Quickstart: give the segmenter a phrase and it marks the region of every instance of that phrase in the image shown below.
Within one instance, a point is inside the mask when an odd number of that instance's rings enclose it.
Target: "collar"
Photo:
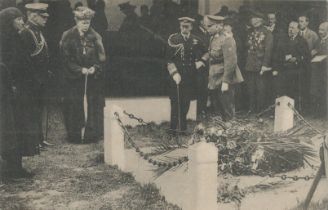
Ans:
[[[78,35],[79,33],[80,37],[84,37],[85,36],[87,32],[84,32],[80,31],[77,27]]]
[[[267,26],[267,29],[271,31],[272,33],[274,31],[275,27],[276,24],[272,24],[274,25],[269,26],[271,25]]]
[[[181,33],[182,37],[186,40],[188,40],[190,37],[190,33],[187,35],[185,35]]]
[[[41,26],[39,26],[32,21],[30,20],[29,19],[26,23],[27,26],[31,29],[37,30],[41,30],[40,27]]]
[[[297,34],[293,36],[288,37],[292,40],[295,40],[297,36]]]
[[[308,28],[303,29],[305,30],[300,30],[300,33],[304,33],[305,34],[307,32]]]

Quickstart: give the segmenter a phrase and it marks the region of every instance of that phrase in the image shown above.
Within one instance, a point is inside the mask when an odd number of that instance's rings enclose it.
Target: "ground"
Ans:
[[[65,130],[62,121],[62,117],[58,107],[51,107],[50,112],[49,140],[57,145],[43,152],[39,156],[24,158],[24,167],[36,174],[32,179],[20,179],[0,184],[0,209],[8,210],[15,209],[43,209],[47,210],[56,209],[157,209],[178,209],[180,208],[167,202],[165,198],[154,185],[140,185],[130,173],[123,172],[116,168],[103,163],[103,142],[83,145],[75,145],[67,143],[65,139]],[[307,182],[303,180],[296,182],[290,181],[283,181],[278,178],[271,179],[255,176],[244,176],[238,177],[234,176],[229,178],[225,177],[226,182],[238,184],[241,190],[246,191],[246,196],[242,198],[241,205],[221,205],[225,210],[232,209],[250,210],[257,209],[256,205],[266,205],[266,198],[276,204],[278,210],[301,210],[301,203],[313,180]],[[315,199],[309,210],[328,210],[328,201]],[[317,129],[327,130],[327,124],[326,120],[307,118]],[[289,175],[296,174],[300,176],[312,175],[316,172],[307,168],[290,172]],[[140,136],[137,144],[145,147],[152,146],[151,142],[146,143]],[[283,205],[289,199],[295,199],[288,205]],[[316,148],[321,142],[313,142]],[[280,205],[288,208],[279,208]],[[139,133],[143,133],[142,128]],[[218,181],[223,178],[218,177]],[[315,194],[314,198],[319,197]],[[301,200],[296,201],[297,197]],[[222,185],[223,181],[219,181]]]
[[[57,145],[50,148],[39,156],[24,158],[24,167],[36,174],[32,179],[20,179],[0,184],[0,210],[7,210],[17,209],[22,210],[29,209],[33,210],[38,209],[46,210],[57,209],[114,209],[131,209],[142,210],[147,209],[151,210],[156,209],[179,209],[178,207],[168,203],[153,185],[143,185],[138,184],[130,173],[125,173],[114,167],[109,166],[103,163],[103,141],[95,144],[77,145],[66,143],[65,138],[65,133],[60,112],[52,107],[50,110],[50,124],[49,141]]]

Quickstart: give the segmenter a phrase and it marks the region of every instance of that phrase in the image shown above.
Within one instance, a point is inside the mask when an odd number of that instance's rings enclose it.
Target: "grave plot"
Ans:
[[[265,209],[278,210],[291,208],[296,206],[305,199],[320,165],[318,148],[323,141],[323,133],[314,127],[307,121],[294,109],[292,101],[287,98],[281,98],[272,106],[257,116],[240,115],[235,119],[227,123],[215,116],[209,116],[200,123],[190,122],[189,133],[182,135],[172,136],[167,123],[158,124],[146,122],[144,119],[118,107],[114,106],[108,107],[107,126],[119,133],[105,137],[105,163],[116,164],[122,169],[133,173],[137,181],[144,183],[152,182],[156,184],[168,201],[178,205],[184,209]],[[313,200],[320,201],[328,194],[323,191],[327,185],[326,180],[322,179]],[[275,109],[275,119],[268,117],[267,113],[271,112]],[[135,127],[125,126],[131,121],[137,122]],[[108,158],[106,162],[106,144],[108,149]],[[120,154],[116,157],[114,150]]]

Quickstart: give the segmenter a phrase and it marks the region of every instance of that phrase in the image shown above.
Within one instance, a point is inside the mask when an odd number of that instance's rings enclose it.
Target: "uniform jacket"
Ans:
[[[310,59],[310,52],[307,45],[306,41],[301,36],[297,35],[294,39],[289,38],[289,36],[285,36],[284,38],[279,41],[277,48],[277,52],[274,57],[274,63],[273,70],[280,71],[280,72],[289,71],[298,71],[302,68],[304,70],[309,63]],[[296,58],[296,62],[292,63],[288,61],[286,61],[286,56],[289,57],[291,56]]]
[[[176,71],[180,74],[183,80],[193,76],[195,76],[196,70],[195,66],[195,62],[201,59],[201,58],[206,52],[206,47],[198,37],[192,34],[191,33],[189,37],[186,41],[180,33],[175,33],[170,36],[168,40],[167,58],[168,60],[168,70],[171,75]]]
[[[305,34],[302,36],[306,41],[308,45],[308,47],[310,51],[311,52],[314,48],[315,44],[318,40],[319,38],[317,34],[312,30],[308,28],[305,30]],[[301,35],[301,30],[300,33]]]
[[[273,38],[272,33],[263,26],[260,27],[252,30],[251,30],[248,36],[247,42],[246,46],[248,50],[246,64],[246,68],[245,66],[246,71],[258,72],[260,71],[262,66],[270,67],[271,65],[271,60],[273,45]]]
[[[32,22],[27,22],[24,28],[20,34],[21,41],[21,47],[18,53],[18,62],[20,66],[18,74],[22,81],[16,81],[21,84],[26,82],[30,83],[34,85],[42,85],[47,84],[48,80],[49,72],[49,63],[48,46],[42,33],[39,27],[35,26]]]
[[[209,61],[210,68],[209,71],[209,83],[208,85],[209,89],[213,89],[220,88],[223,81],[224,82],[230,84],[234,84],[242,82],[243,80],[240,70],[237,64],[237,57],[236,44],[234,39],[231,34],[221,34],[223,35],[215,34],[211,39],[209,46],[209,52],[202,58]]]
[[[89,68],[93,66],[96,68],[96,73],[93,75],[88,77],[95,78],[100,78],[102,70],[101,66],[105,61],[106,58],[101,36],[90,27],[89,31],[81,38],[78,30],[76,26],[63,33],[63,35],[60,44],[64,59],[65,65],[65,73],[64,75],[66,79],[79,79],[83,78],[82,72],[82,68]]]

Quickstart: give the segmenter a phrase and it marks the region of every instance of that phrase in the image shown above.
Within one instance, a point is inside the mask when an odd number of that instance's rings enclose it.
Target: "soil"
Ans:
[[[138,184],[130,173],[125,173],[114,167],[103,164],[103,142],[83,145],[68,144],[65,140],[66,136],[61,113],[58,107],[50,107],[49,111],[50,117],[48,141],[56,145],[49,148],[38,156],[24,158],[23,163],[24,167],[35,174],[33,178],[29,179],[16,179],[0,183],[0,210],[11,210],[15,209],[24,210],[37,210],[68,209],[72,210],[77,209],[104,209],[108,210],[123,209],[134,209],[138,210],[151,209],[179,209],[179,207],[168,203],[165,199],[153,185],[143,185]]]

